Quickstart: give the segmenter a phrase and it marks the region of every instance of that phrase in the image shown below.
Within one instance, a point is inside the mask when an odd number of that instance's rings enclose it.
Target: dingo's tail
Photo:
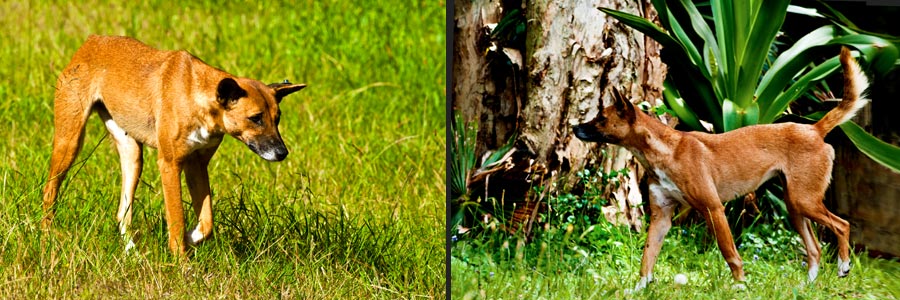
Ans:
[[[814,125],[819,132],[824,136],[835,127],[849,120],[854,117],[858,110],[865,106],[870,101],[863,99],[864,92],[868,87],[869,83],[866,75],[862,72],[858,63],[851,55],[850,50],[846,47],[842,47],[840,58],[841,63],[843,67],[844,81],[844,91],[843,98],[837,107],[830,111]]]

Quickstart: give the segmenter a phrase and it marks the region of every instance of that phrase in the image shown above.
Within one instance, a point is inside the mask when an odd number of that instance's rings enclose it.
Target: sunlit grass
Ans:
[[[146,298],[203,296],[231,298],[357,298],[372,295],[382,298],[443,297],[444,158],[444,10],[443,3],[390,1],[362,2],[301,1],[296,3],[135,1],[111,4],[93,1],[29,2],[2,2],[0,49],[0,132],[0,275],[0,295],[26,295],[30,298]],[[116,234],[115,213],[119,195],[118,158],[96,115],[88,123],[85,145],[59,199],[52,232],[39,231],[41,187],[46,179],[52,133],[52,101],[56,77],[88,34],[129,35],[161,49],[186,49],[208,63],[231,73],[270,82],[289,79],[309,87],[283,100],[281,131],[291,153],[283,163],[267,163],[233,139],[227,137],[209,166],[216,222],[215,238],[197,248],[188,264],[177,263],[168,252],[156,151],[145,148],[145,166],[135,205],[136,254],[123,255],[124,244]],[[189,206],[185,206],[189,227],[196,223]]]
[[[569,234],[563,227],[552,226],[538,231],[533,240],[526,243],[523,237],[489,229],[458,235],[451,250],[452,286],[451,296],[455,299],[596,299],[624,298],[647,299],[833,299],[837,298],[896,299],[900,296],[900,262],[869,258],[864,252],[851,256],[852,270],[848,277],[838,278],[834,248],[829,244],[823,244],[824,251],[818,280],[807,285],[807,272],[802,251],[789,241],[795,238],[796,232],[780,230],[768,233],[754,233],[773,243],[759,247],[743,246],[739,251],[743,259],[747,279],[746,290],[734,290],[730,271],[705,226],[674,226],[667,236],[653,273],[655,281],[637,293],[630,292],[638,281],[642,250],[647,234],[607,224],[599,224],[586,228],[575,227]],[[675,284],[675,274],[683,274],[689,279],[686,285]]]

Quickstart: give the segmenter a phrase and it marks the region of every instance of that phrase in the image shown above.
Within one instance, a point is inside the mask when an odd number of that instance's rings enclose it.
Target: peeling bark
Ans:
[[[653,102],[660,97],[662,81],[665,75],[658,54],[658,45],[637,32],[607,17],[596,8],[600,6],[610,7],[639,15],[646,14],[644,6],[631,1],[606,1],[559,3],[552,1],[531,1],[528,10],[529,25],[526,58],[529,79],[527,83],[528,97],[523,112],[525,121],[521,129],[523,142],[534,155],[537,163],[546,165],[548,170],[565,172],[581,169],[585,166],[585,158],[593,146],[576,139],[571,132],[571,126],[592,119],[598,113],[602,103],[610,103],[612,89],[617,88],[637,102],[645,100]]]
[[[635,102],[647,101],[654,105],[660,97],[666,69],[659,58],[659,44],[605,15],[596,7],[608,7],[656,20],[656,14],[648,0],[605,0],[564,2],[541,0],[530,0],[524,5],[527,22],[527,35],[523,52],[524,72],[501,73],[495,68],[490,68],[489,56],[480,55],[478,25],[499,21],[498,3],[482,1],[457,1],[454,76],[454,108],[468,120],[479,120],[478,156],[503,144],[516,133],[516,155],[511,155],[506,169],[492,174],[491,184],[478,191],[506,197],[506,201],[536,201],[542,196],[527,194],[531,186],[553,186],[544,182],[558,182],[554,188],[567,192],[577,181],[574,173],[587,167],[600,168],[605,172],[627,168],[631,170],[629,178],[617,189],[609,192],[610,206],[603,211],[608,220],[639,228],[643,212],[638,184],[643,172],[628,151],[617,147],[583,142],[575,138],[571,130],[572,126],[593,119],[605,103],[611,103],[613,87]],[[601,149],[607,149],[606,156],[600,156]],[[520,205],[520,207],[542,207],[533,205]]]
[[[558,171],[564,189],[570,188],[576,182],[574,172],[591,166],[600,166],[605,173],[626,168],[632,172],[625,182],[606,197],[612,201],[603,211],[607,220],[640,228],[642,212],[638,182],[643,172],[629,151],[613,146],[601,146],[583,142],[574,137],[571,131],[571,126],[593,119],[604,104],[612,103],[611,91],[615,87],[636,102],[648,101],[653,104],[660,98],[665,72],[659,56],[659,47],[657,43],[600,12],[597,7],[609,7],[638,15],[655,17],[655,12],[649,4],[630,1],[580,1],[569,3],[556,3],[552,1],[536,0],[529,2],[528,19],[533,21],[529,26],[526,48],[526,63],[529,79],[527,83],[528,97],[523,112],[525,119],[520,140],[534,156],[535,164],[541,165],[553,175]],[[599,157],[600,147],[607,147],[606,157]]]
[[[500,53],[495,53],[488,50],[491,45],[489,25],[498,23],[503,15],[503,8],[498,1],[455,1],[454,43],[453,86],[453,109],[468,123],[475,122],[479,125],[478,142],[474,153],[483,153],[489,150],[498,148],[506,143],[515,132],[518,114],[524,94],[524,85],[521,67],[508,66]]]

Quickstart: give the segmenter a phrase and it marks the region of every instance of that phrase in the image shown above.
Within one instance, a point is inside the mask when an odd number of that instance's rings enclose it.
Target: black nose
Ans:
[[[285,159],[289,153],[285,145],[282,140],[278,139],[274,139],[266,143],[264,147],[268,150],[265,150],[270,153],[271,157],[267,158],[271,161],[281,161]]]
[[[285,159],[288,155],[288,151],[282,141],[280,139],[276,140],[271,140],[267,142],[248,142],[247,145],[252,151],[268,161],[280,161]]]
[[[573,131],[576,137],[582,140],[587,140],[591,138],[592,134],[589,133],[590,129],[589,131],[587,124],[581,124],[573,127]]]
[[[288,155],[288,151],[282,144],[282,146],[275,149],[275,157],[276,161],[281,161],[285,159]]]

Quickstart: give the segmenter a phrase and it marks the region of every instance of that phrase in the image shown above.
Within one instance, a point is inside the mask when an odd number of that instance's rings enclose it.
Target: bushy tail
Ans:
[[[857,61],[852,57],[849,48],[842,47],[840,58],[841,63],[843,67],[844,81],[844,91],[843,98],[837,107],[830,111],[814,125],[819,132],[824,136],[835,127],[849,120],[856,114],[858,110],[865,106],[869,102],[864,97],[864,92],[868,87],[869,83],[867,77],[862,71]]]

